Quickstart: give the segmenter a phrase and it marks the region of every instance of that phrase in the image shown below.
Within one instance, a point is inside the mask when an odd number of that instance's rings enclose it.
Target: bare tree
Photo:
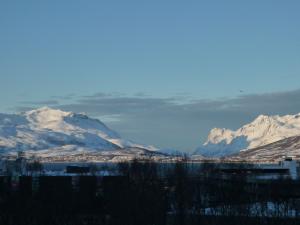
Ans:
[[[43,170],[43,165],[37,160],[35,160],[32,162],[27,163],[26,168],[26,169],[32,176],[35,173],[41,174]]]

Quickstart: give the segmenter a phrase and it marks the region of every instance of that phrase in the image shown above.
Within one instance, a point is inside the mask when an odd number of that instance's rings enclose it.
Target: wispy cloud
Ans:
[[[32,106],[37,105],[35,106],[46,105],[51,106],[58,105],[59,103],[59,101],[57,100],[46,100],[44,101],[23,101],[19,102],[20,104],[25,105],[34,105]]]
[[[51,96],[52,99],[63,100],[71,100],[75,99],[77,95],[73,93],[71,93],[69,94],[61,96],[63,95],[57,95]]]

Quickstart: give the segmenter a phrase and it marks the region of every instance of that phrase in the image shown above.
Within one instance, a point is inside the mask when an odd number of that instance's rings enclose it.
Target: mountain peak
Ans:
[[[213,128],[210,132],[208,136],[208,140],[207,140],[206,144],[209,143],[217,143],[221,141],[222,138],[223,140],[225,136],[226,138],[226,142],[230,142],[232,139],[232,131],[228,129],[222,128]]]
[[[260,123],[271,119],[273,117],[265,115],[262,114],[258,116],[252,123]]]
[[[300,113],[295,115],[277,116],[260,115],[252,122],[243,126],[237,130],[224,129],[216,128],[212,129],[208,137],[208,140],[199,148],[196,151],[197,154],[202,154],[205,156],[224,156],[230,154],[236,153],[242,150],[246,150],[252,148],[254,148],[268,144],[290,137],[300,135]]]
[[[64,117],[72,115],[72,113],[70,112],[66,112],[59,109],[55,109],[47,107],[43,107],[41,108],[40,108],[23,113],[26,117],[29,120],[42,123],[46,123],[52,121],[62,120]]]
[[[147,147],[122,139],[118,133],[112,130],[99,120],[90,118],[84,114],[78,114],[71,112],[66,112],[59,109],[55,109],[47,107],[40,108],[15,115],[11,114],[1,114],[0,121],[0,152],[7,151],[45,150],[53,148],[68,146],[82,147],[95,150],[108,150],[139,146],[138,147],[147,149]]]

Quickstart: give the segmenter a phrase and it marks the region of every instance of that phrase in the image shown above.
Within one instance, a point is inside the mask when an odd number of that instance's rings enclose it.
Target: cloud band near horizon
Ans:
[[[121,93],[104,93],[100,92],[93,95],[69,98],[61,96],[54,99],[34,102],[20,102],[20,106],[16,108],[18,112],[42,106],[46,104],[59,109],[77,112],[84,112],[91,116],[101,119],[113,129],[117,130],[123,137],[147,144],[152,144],[162,148],[174,148],[187,151],[192,151],[198,146],[204,142],[210,130],[215,127],[223,127],[231,129],[236,129],[246,123],[248,123],[260,114],[275,115],[295,114],[300,112],[300,88],[298,90],[260,94],[241,95],[234,98],[204,99],[193,99],[184,95],[179,95],[172,97],[165,98],[153,97],[141,92],[132,96],[128,96]]]

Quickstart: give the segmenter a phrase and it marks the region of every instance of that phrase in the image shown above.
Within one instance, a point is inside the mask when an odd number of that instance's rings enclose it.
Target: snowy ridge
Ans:
[[[254,121],[250,123],[245,125],[239,129],[235,131],[227,129],[223,129],[217,128],[212,129],[208,137],[208,139],[204,144],[196,150],[195,155],[200,154],[204,156],[213,157],[221,157],[226,156],[251,149],[270,144],[286,138],[300,135],[300,113],[295,115],[277,116],[271,116],[261,115],[257,117]]]
[[[240,160],[253,161],[276,162],[281,161],[282,159],[287,157],[291,157],[295,160],[299,160],[300,158],[300,136],[293,136],[295,137],[291,137],[283,139],[273,143],[244,151],[241,152],[235,155],[233,155],[227,158],[227,159],[232,160]]]
[[[94,151],[114,151],[129,148],[139,148],[147,150],[157,150],[152,146],[146,146],[122,139],[118,133],[109,128],[99,120],[90,118],[83,114],[78,114],[70,112],[65,112],[57,109],[53,109],[46,107],[18,114],[0,114],[0,153],[10,153],[19,151],[36,152],[42,152],[50,154],[66,153],[70,154],[75,152]],[[52,148],[53,152],[50,151]]]

